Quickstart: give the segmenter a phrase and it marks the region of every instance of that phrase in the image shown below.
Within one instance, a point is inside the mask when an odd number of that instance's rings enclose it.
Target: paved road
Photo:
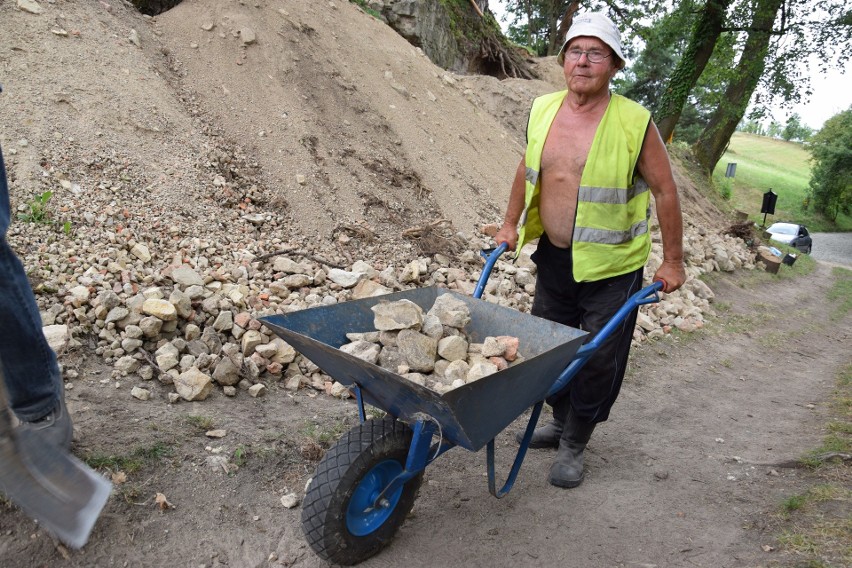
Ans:
[[[812,257],[819,260],[827,261],[852,267],[852,233],[810,233],[813,241],[812,252]]]

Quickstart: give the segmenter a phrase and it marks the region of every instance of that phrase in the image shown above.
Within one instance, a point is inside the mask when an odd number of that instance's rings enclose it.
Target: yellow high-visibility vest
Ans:
[[[572,242],[573,275],[576,282],[590,282],[631,272],[645,265],[651,249],[649,228],[650,208],[649,187],[636,171],[636,166],[650,119],[650,112],[640,105],[622,96],[613,94],[599,125],[589,152],[580,182]],[[541,236],[543,229],[539,215],[541,155],[549,129],[566,95],[566,90],[539,97],[533,102],[527,129],[525,208],[520,220],[518,250],[526,243]]]

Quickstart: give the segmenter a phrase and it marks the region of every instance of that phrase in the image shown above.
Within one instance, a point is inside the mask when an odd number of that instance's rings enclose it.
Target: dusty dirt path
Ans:
[[[765,566],[777,559],[762,551],[761,544],[774,542],[772,535],[761,532],[768,512],[776,511],[782,499],[796,493],[799,471],[774,465],[796,459],[821,441],[826,398],[833,389],[837,372],[852,360],[848,347],[852,336],[852,317],[829,323],[834,308],[824,300],[832,279],[830,267],[823,265],[806,278],[774,282],[751,290],[738,287],[736,278],[721,277],[713,284],[724,313],[705,332],[644,347],[633,361],[630,377],[611,419],[594,434],[589,450],[586,481],[578,490],[564,491],[549,486],[546,477],[553,451],[531,451],[514,490],[500,502],[488,496],[483,455],[447,453],[445,462],[434,467],[415,507],[417,513],[393,547],[368,566],[626,566],[689,566],[722,567]],[[502,435],[504,473],[515,447],[510,434]]]
[[[514,566],[625,567],[672,566],[729,567],[784,565],[785,558],[761,550],[774,536],[763,528],[768,515],[803,482],[800,470],[778,466],[799,457],[821,441],[828,398],[838,371],[851,362],[852,315],[833,322],[834,306],[825,298],[832,281],[831,267],[820,263],[812,274],[793,280],[762,281],[755,287],[753,274],[722,275],[713,282],[720,317],[699,333],[645,345],[633,357],[629,377],[611,420],[596,431],[587,454],[587,480],[578,490],[563,491],[549,486],[546,479],[552,451],[530,451],[513,491],[501,501],[488,495],[484,454],[453,449],[429,467],[414,512],[391,547],[362,566]],[[111,500],[84,551],[67,552],[11,506],[0,505],[0,555],[6,568],[41,566],[323,566],[304,543],[299,526],[299,509],[285,509],[278,500],[288,489],[301,492],[314,467],[309,440],[321,432],[333,437],[356,422],[353,403],[273,389],[264,399],[214,397],[202,403],[169,405],[161,400],[145,403],[127,400],[128,384],[117,386],[92,358],[79,361],[82,377],[68,394],[78,430],[77,455],[147,455]],[[498,477],[505,475],[516,446],[509,431],[498,437]],[[209,463],[211,455],[233,455],[243,449],[242,468],[229,474]],[[199,416],[229,433],[223,440],[205,439]],[[177,507],[161,513],[153,504],[154,493],[162,492]]]

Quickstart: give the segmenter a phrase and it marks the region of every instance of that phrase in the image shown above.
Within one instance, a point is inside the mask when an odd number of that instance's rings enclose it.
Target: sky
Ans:
[[[774,110],[773,117],[778,123],[785,124],[790,113],[795,112],[802,118],[802,122],[815,130],[821,128],[824,122],[836,114],[852,107],[852,74],[843,74],[840,70],[832,69],[825,75],[815,72],[811,77],[812,94],[807,103],[798,104],[789,111]]]
[[[798,114],[801,118],[802,123],[816,130],[820,129],[825,121],[840,112],[850,108],[852,104],[852,74],[848,73],[844,74],[841,70],[831,69],[827,74],[822,74],[817,71],[817,65],[810,65],[803,62],[803,70],[813,69],[811,76],[811,87],[812,93],[807,102],[800,103],[789,109],[783,109],[779,107],[771,109],[772,117],[778,123],[785,124],[790,115],[794,113]],[[490,10],[494,13],[498,21],[505,30],[506,24],[501,20],[504,13],[502,0],[490,0],[489,5]]]

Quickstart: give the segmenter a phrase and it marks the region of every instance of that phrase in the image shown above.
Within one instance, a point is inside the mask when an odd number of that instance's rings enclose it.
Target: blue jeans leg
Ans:
[[[10,217],[7,181],[2,156],[0,150],[0,361],[11,408],[23,422],[36,420],[50,413],[58,403],[62,380],[55,355],[43,335],[40,315],[23,266],[7,243],[5,236]]]

